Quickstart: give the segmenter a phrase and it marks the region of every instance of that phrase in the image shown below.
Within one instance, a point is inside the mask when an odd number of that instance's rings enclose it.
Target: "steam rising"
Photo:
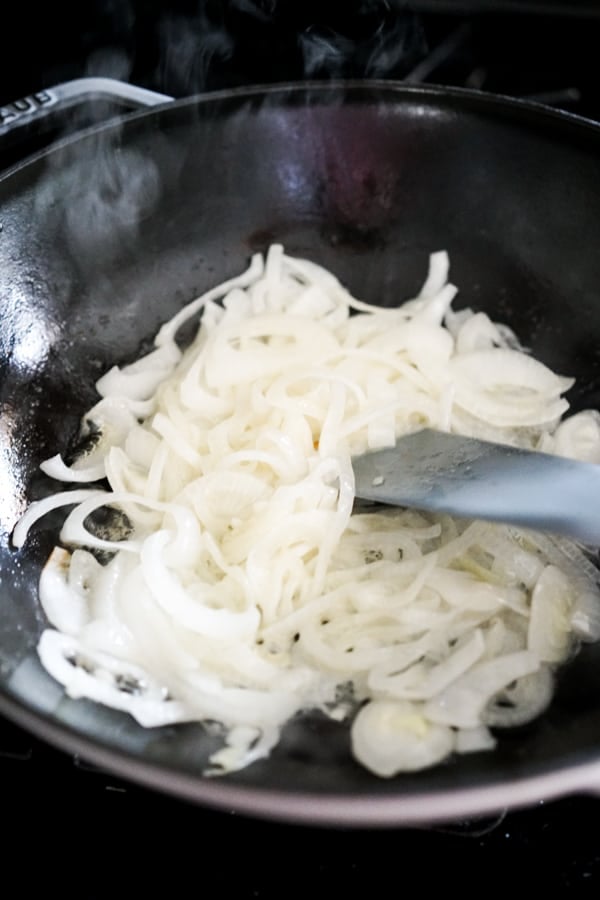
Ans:
[[[79,134],[77,140],[67,140],[46,157],[47,176],[39,183],[35,199],[36,216],[57,239],[63,239],[73,264],[84,271],[97,271],[109,266],[116,258],[130,252],[138,239],[140,223],[152,213],[161,194],[161,179],[156,162],[141,149],[140,142],[123,141],[123,121],[116,119],[106,125]]]
[[[119,80],[129,80],[132,69],[132,60],[122,48],[102,48],[93,52],[88,59],[86,66],[86,75],[91,76],[97,76],[113,78]]]
[[[423,50],[423,35],[418,19],[398,0],[348,0],[335,14],[310,0],[298,5],[276,0],[230,0],[226,4],[199,0],[192,15],[170,12],[155,26],[159,60],[156,65],[155,85],[168,93],[183,95],[231,84],[345,77],[399,77],[414,64],[415,55]],[[136,235],[136,224],[151,213],[161,192],[160,180],[154,161],[143,157],[139,150],[121,147],[121,128],[100,129],[80,147],[68,171],[68,184],[62,185],[67,237],[75,252],[110,258],[113,251]],[[134,61],[122,45],[97,49],[88,59],[87,74],[136,80]],[[131,3],[117,4],[109,3],[106,11],[130,33],[134,23]]]
[[[178,95],[184,95],[205,90],[208,84],[209,74],[215,66],[230,60],[234,47],[234,39],[222,24],[212,22],[202,9],[199,14],[191,19],[180,16],[167,17],[160,27],[161,55],[160,70],[161,80],[169,85],[168,92]]]
[[[408,10],[403,0],[347,0],[334,9],[313,0],[293,5],[286,0],[230,0],[226,4],[204,0],[197,4],[197,12],[192,16],[170,14],[160,24],[160,89],[179,96],[222,87],[301,80],[308,78],[326,79],[342,77],[375,78],[389,77],[402,78],[426,50],[423,29],[417,16]]]
[[[398,18],[388,16],[382,18],[368,19],[365,24],[370,24],[370,30],[365,30],[357,37],[339,32],[330,27],[310,26],[299,37],[306,77],[365,77],[369,78],[402,77],[412,64],[416,55],[422,52],[424,45],[423,33],[418,21],[409,15]],[[368,10],[374,4],[365,4]]]
[[[151,213],[160,193],[160,179],[156,164],[136,149],[124,149],[119,146],[119,132],[108,131],[99,133],[89,152],[77,165],[73,173],[70,201],[66,209],[66,224],[69,237],[79,252],[98,254],[110,258],[126,238],[129,242],[137,236],[137,227],[141,220]]]
[[[172,11],[153,24],[156,54],[153,76],[144,83],[176,96],[240,84],[346,77],[399,78],[412,68],[425,43],[419,20],[398,0],[346,0],[334,14],[313,0],[294,5],[282,0],[231,0],[227,3],[198,0],[192,15]],[[135,247],[141,222],[153,214],[163,188],[156,162],[130,141],[122,141],[124,125],[118,121],[107,128],[101,128],[49,157],[57,172],[49,180],[49,194],[38,197],[38,212],[56,207],[57,195],[61,209],[63,235],[74,259],[85,271],[91,261],[97,270]],[[136,76],[137,58],[128,42],[95,50],[88,59],[87,74],[140,81]],[[131,37],[135,22],[132,2],[117,3],[110,1],[105,9]],[[148,15],[136,7],[136,17]]]

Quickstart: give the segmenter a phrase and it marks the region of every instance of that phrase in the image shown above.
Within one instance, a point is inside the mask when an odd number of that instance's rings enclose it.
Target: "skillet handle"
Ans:
[[[57,139],[94,124],[114,118],[141,108],[153,106],[171,101],[172,97],[114,79],[101,77],[87,77],[62,83],[19,99],[0,107],[0,170],[47,146]]]

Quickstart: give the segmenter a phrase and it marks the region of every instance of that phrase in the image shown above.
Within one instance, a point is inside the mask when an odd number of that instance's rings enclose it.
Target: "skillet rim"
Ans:
[[[310,92],[317,94],[341,93],[345,91],[370,92],[389,92],[393,94],[454,101],[459,105],[469,103],[526,117],[546,123],[552,122],[588,134],[595,134],[600,141],[600,122],[569,111],[554,108],[538,101],[471,88],[451,87],[434,83],[422,84],[410,84],[399,80],[371,79],[333,79],[326,81],[322,80],[290,81],[275,83],[250,85],[199,93],[114,116],[105,121],[84,128],[54,142],[48,147],[31,154],[0,173],[0,185],[23,169],[104,130],[111,130],[147,119],[158,118],[172,110],[181,110],[191,106],[203,107],[233,100],[260,100],[277,95],[297,95]]]

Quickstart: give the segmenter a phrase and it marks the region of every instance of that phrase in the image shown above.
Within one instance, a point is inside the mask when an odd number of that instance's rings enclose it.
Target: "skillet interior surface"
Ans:
[[[448,249],[452,279],[460,288],[458,304],[481,309],[512,327],[534,354],[562,373],[576,377],[572,408],[600,407],[600,130],[574,118],[476,94],[368,83],[242,91],[184,101],[96,129],[28,162],[0,180],[1,415],[0,710],[46,739],[154,787],[227,808],[314,821],[415,821],[521,802],[513,787],[550,774],[572,772],[600,758],[600,647],[586,646],[560,675],[552,708],[532,725],[501,735],[497,751],[456,758],[430,770],[381,782],[350,760],[347,727],[310,715],[290,724],[271,758],[218,781],[199,777],[218,741],[198,726],[144,730],[123,714],[66,698],[38,664],[34,646],[45,622],[36,600],[39,571],[57,537],[60,516],[38,522],[22,552],[12,550],[9,535],[29,499],[55,488],[36,469],[41,460],[72,445],[81,414],[95,401],[94,382],[110,365],[135,358],[163,321],[194,295],[245,268],[250,254],[278,240],[292,254],[308,257],[330,268],[359,298],[392,306],[412,295],[423,280],[430,251]],[[484,789],[501,788],[503,800],[485,799]]]

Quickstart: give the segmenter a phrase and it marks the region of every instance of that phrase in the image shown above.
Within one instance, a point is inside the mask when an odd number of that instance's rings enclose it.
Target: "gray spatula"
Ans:
[[[564,534],[590,544],[600,545],[600,465],[572,461],[564,458],[432,430],[425,429],[399,439],[393,448],[370,452],[353,458],[357,497],[365,500],[451,514],[460,517],[490,520]]]

